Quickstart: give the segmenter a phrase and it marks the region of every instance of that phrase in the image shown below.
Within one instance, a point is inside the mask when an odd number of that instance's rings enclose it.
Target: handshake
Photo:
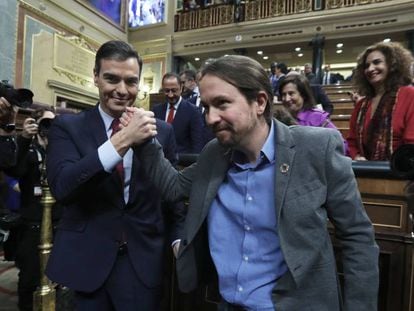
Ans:
[[[147,111],[141,108],[131,107],[127,107],[125,112],[122,115],[120,119],[122,129],[111,137],[111,142],[117,150],[122,157],[130,147],[137,146],[156,136],[157,134],[156,120],[152,111]]]

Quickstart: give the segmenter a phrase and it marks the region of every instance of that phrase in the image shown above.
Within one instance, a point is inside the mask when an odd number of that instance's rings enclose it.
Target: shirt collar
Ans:
[[[181,95],[179,99],[174,105],[174,109],[177,110],[180,103],[181,103],[182,99]],[[170,107],[170,103],[167,102],[168,106],[168,110]]]
[[[259,158],[255,164],[252,164],[246,161],[246,158],[244,154],[236,150],[233,151],[231,158],[231,160],[234,164],[243,169],[254,168],[265,162],[268,163],[274,163],[275,159],[275,148],[274,139],[275,131],[273,122],[271,122],[268,136],[266,139],[264,144],[261,149]]]
[[[106,131],[108,132],[111,128],[112,123],[114,119],[115,118],[111,116],[102,110],[101,105],[100,103],[98,106],[99,113],[104,123]]]

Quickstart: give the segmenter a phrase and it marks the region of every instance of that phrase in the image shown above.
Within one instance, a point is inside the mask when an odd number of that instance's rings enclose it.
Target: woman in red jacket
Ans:
[[[350,131],[347,139],[351,157],[355,160],[372,160],[381,161],[390,160],[391,155],[396,148],[403,144],[414,143],[414,87],[410,86],[412,77],[410,68],[413,61],[412,53],[397,43],[391,42],[387,43],[381,42],[367,48],[359,57],[353,80],[358,93],[363,96],[357,103],[350,120]]]

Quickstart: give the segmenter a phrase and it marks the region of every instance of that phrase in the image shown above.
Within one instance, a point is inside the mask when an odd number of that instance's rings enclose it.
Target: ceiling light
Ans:
[[[263,53],[263,51],[257,51],[258,56],[259,55],[262,55]]]
[[[300,47],[296,47],[295,50],[297,52],[301,51],[301,48]]]
[[[391,41],[391,39],[390,38],[386,38],[382,41],[386,43]]]
[[[338,49],[336,52],[338,54],[340,54],[344,51],[342,49]]]
[[[339,43],[335,46],[338,48],[342,48],[343,47],[343,43]]]
[[[200,61],[200,58],[199,57],[195,57],[194,60],[196,61]]]
[[[303,53],[299,53],[298,56],[299,57],[303,57],[304,54]]]
[[[263,56],[264,61],[265,60],[269,59],[269,57],[267,56]]]

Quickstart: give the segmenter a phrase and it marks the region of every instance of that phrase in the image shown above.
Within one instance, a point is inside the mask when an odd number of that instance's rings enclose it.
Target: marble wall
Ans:
[[[1,14],[0,23],[0,80],[8,80],[13,83],[15,79],[15,71],[16,49],[16,37],[17,13],[18,9],[17,4],[17,0],[2,0],[0,3],[0,10]]]

